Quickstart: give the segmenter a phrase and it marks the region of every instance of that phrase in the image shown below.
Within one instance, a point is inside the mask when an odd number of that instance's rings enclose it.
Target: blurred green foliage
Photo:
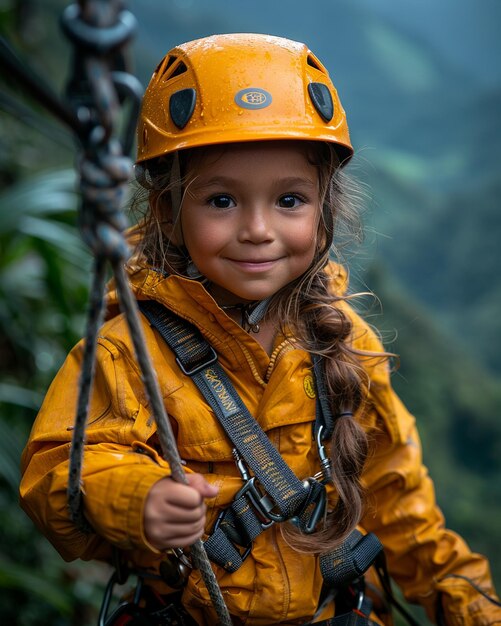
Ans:
[[[58,554],[40,535],[18,506],[19,460],[31,424],[50,380],[56,372],[66,353],[82,333],[83,317],[86,307],[90,260],[75,230],[74,222],[76,209],[75,174],[69,169],[32,176],[11,186],[0,195],[0,349],[1,358],[0,413],[0,612],[2,623],[21,624],[86,624],[85,615],[94,615],[97,598],[95,580],[102,585],[103,574],[96,575],[96,567],[64,564]]]

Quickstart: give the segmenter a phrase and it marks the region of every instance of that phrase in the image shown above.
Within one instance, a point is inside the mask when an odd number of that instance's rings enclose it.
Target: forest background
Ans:
[[[400,355],[400,367],[393,377],[395,387],[417,419],[424,444],[424,459],[436,483],[438,502],[446,514],[448,526],[462,533],[473,549],[490,556],[498,591],[501,587],[501,564],[496,558],[501,539],[501,213],[499,209],[501,150],[501,4],[496,0],[307,0],[237,2],[226,0],[133,0],[127,4],[139,21],[139,31],[131,50],[135,71],[145,86],[159,58],[176,43],[218,32],[263,32],[305,41],[328,68],[345,106],[357,155],[350,167],[351,173],[366,185],[366,243],[347,258],[354,287],[369,287],[381,301],[364,300],[365,315],[382,331],[387,347]],[[73,169],[75,154],[72,138],[35,103],[18,92],[9,77],[1,76],[0,99],[0,622],[6,624],[92,625],[108,570],[92,564],[64,563],[18,507],[19,456],[44,393],[67,352],[83,332],[91,262],[74,225],[78,200]],[[58,18],[66,3],[60,0],[0,0],[0,29],[29,65],[60,93],[69,73],[70,47],[59,30]]]

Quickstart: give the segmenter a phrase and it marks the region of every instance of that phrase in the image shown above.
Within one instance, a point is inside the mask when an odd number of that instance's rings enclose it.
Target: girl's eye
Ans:
[[[293,208],[297,208],[299,205],[304,204],[304,200],[298,196],[294,194],[287,194],[280,197],[278,201],[278,205],[282,208],[292,209]]]
[[[222,209],[226,209],[231,208],[235,206],[235,202],[230,196],[223,194],[219,194],[209,199],[209,204],[216,208]]]

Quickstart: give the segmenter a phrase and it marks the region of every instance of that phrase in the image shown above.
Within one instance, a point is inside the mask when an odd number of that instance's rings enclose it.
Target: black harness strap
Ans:
[[[320,557],[320,567],[325,583],[334,588],[339,588],[344,586],[363,575],[372,564],[383,549],[382,545],[378,538],[372,533],[364,535],[356,529],[350,535],[344,543],[336,549]]]
[[[160,334],[175,354],[178,365],[185,374],[191,377],[214,412],[235,447],[234,455],[244,483],[229,507],[221,512],[210,536],[204,543],[207,554],[211,560],[231,572],[238,570],[250,552],[253,540],[272,524],[292,518],[304,532],[312,532],[325,510],[326,495],[324,485],[312,478],[302,481],[297,478],[247,409],[222,368],[217,362],[217,354],[194,326],[155,301],[138,301],[139,307],[150,323]],[[383,547],[374,534],[363,535],[355,530],[338,549],[320,557],[320,567],[326,586],[340,590],[358,580],[374,561]],[[319,623],[325,626],[342,626],[356,622],[358,626],[365,626],[370,609],[362,591],[356,613],[349,609],[347,613]],[[317,388],[317,397],[323,395],[323,406],[317,406],[317,438],[320,445],[322,430],[332,433],[333,420],[321,381]],[[314,372],[321,374],[317,361]],[[247,473],[246,462],[254,475]]]
[[[323,427],[322,439],[327,440],[331,439],[334,427],[334,418],[328,400],[324,378],[325,374],[323,364],[323,360],[318,354],[313,354],[312,359],[317,399],[317,411],[315,429],[318,432],[319,427]]]
[[[272,521],[283,521],[301,513],[303,505],[311,489],[310,485],[298,479],[272,444],[253,416],[249,412],[222,368],[217,362],[217,356],[214,350],[195,327],[178,317],[159,303],[154,301],[139,301],[140,309],[150,322],[159,332],[175,354],[177,363],[185,374],[191,377],[218,418],[227,435],[270,497],[272,501],[261,503]]]
[[[210,536],[205,542],[205,550],[211,560],[230,572],[236,571],[248,555],[255,538],[275,522],[281,522],[292,518],[304,532],[311,533],[324,514],[326,502],[325,486],[313,478],[302,481],[297,478],[246,407],[221,366],[217,362],[217,354],[196,328],[155,301],[138,301],[139,308],[173,351],[180,369],[193,380],[212,409],[235,447],[234,455],[244,483],[231,505],[221,513]],[[247,471],[247,466],[252,470],[253,476]]]

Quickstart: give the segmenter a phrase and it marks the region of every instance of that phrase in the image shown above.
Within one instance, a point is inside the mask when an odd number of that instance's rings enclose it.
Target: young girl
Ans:
[[[216,624],[217,618],[197,569],[184,576],[171,574],[179,563],[185,572],[189,545],[203,538],[234,625],[334,623],[333,616],[348,613],[352,621],[370,613],[360,578],[362,566],[344,581],[338,575],[361,540],[354,529],[375,533],[384,546],[390,572],[409,601],[423,604],[431,620],[464,626],[501,623],[486,559],[471,552],[460,537],[445,529],[421,455],[414,421],[391,389],[386,355],[372,329],[350,308],[345,269],[330,259],[335,231],[340,221],[354,222],[354,193],[343,169],[352,154],[345,114],[327,71],[305,45],[276,37],[242,34],[210,37],[176,47],[160,62],[147,89],[139,122],[137,173],[147,199],[147,212],[133,233],[138,247],[128,266],[130,282],[145,314],[144,331],[189,482],[185,486],[169,478],[123,316],[118,313],[114,292],[109,295],[109,318],[100,332],[83,467],[84,514],[94,532],[85,534],[70,521],[66,497],[69,444],[75,409],[82,345],[76,345],[50,388],[23,456],[22,505],[65,559],[112,559],[112,546],[127,564],[148,577],[143,597],[150,623]],[[220,398],[211,404],[158,330],[151,302],[198,330],[211,347],[220,369],[208,364],[203,374]],[[236,401],[228,395],[233,387],[256,424],[266,433],[262,457],[252,447],[259,434],[237,442],[223,423]]]

